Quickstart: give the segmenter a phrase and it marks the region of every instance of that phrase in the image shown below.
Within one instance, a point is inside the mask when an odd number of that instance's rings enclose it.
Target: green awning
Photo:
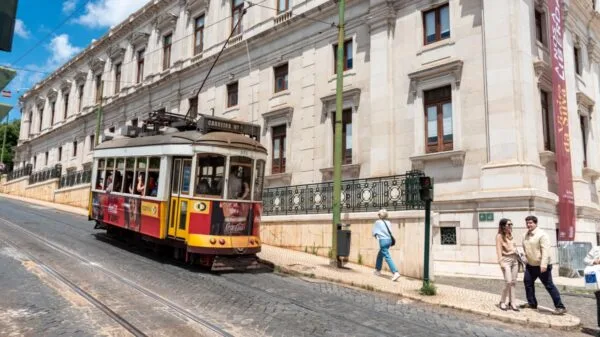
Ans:
[[[16,71],[5,67],[0,66],[0,90],[3,90],[6,86],[16,75]]]
[[[0,121],[1,123],[4,119],[6,117],[13,107],[9,105],[0,103]]]

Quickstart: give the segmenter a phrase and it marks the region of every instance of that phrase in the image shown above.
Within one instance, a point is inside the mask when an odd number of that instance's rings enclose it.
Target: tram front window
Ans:
[[[199,196],[199,195],[219,198],[222,196],[224,175],[225,169],[225,157],[220,155],[210,154],[198,154],[197,159],[196,184],[195,191],[195,195]]]
[[[228,180],[227,199],[250,200],[250,186],[252,178],[252,159],[246,157],[232,156],[230,159],[230,164]]]

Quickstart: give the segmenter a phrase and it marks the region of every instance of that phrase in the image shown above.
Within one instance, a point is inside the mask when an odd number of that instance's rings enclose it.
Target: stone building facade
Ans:
[[[557,179],[552,117],[549,15],[545,0],[361,0],[347,0],[344,87],[344,178],[384,177],[419,168],[435,178],[434,256],[436,273],[497,274],[494,242],[499,218],[506,217],[514,220],[518,237],[525,232],[524,216],[535,214],[556,245],[557,211]],[[153,0],[22,96],[22,126],[15,167],[32,164],[37,171],[61,162],[64,170],[79,170],[91,162],[98,104],[103,103],[102,132],[120,134],[126,125],[139,124],[150,111],[162,109],[175,113],[202,113],[261,124],[264,144],[270,152],[266,181],[270,187],[330,181],[333,167],[333,114],[335,107],[334,47],[337,42],[337,2],[329,0],[257,0],[254,5],[237,0]],[[600,118],[594,117],[600,93],[600,17],[593,0],[564,0],[563,12],[566,18],[564,45],[571,135],[573,180],[577,221],[576,241],[597,243],[600,212],[597,179],[600,175]],[[196,93],[243,9],[248,9],[200,93]]]

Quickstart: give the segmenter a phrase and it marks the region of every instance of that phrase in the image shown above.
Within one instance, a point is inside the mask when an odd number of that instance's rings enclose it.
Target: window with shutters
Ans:
[[[449,151],[453,149],[452,105],[451,94],[451,86],[446,86],[437,89],[429,90],[424,92],[425,121],[426,153]]]
[[[286,155],[285,156],[286,142],[286,124],[278,126],[272,128],[272,174],[285,173]]]

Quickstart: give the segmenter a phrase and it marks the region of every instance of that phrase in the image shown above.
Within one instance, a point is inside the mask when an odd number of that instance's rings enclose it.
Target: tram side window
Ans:
[[[103,190],[104,188],[104,176],[106,161],[105,159],[99,159],[98,162],[97,170],[96,181],[95,189],[99,190]]]
[[[236,156],[231,156],[230,161],[229,174],[228,179],[227,199],[237,199],[246,200],[250,199],[250,191],[252,171],[252,159],[246,157]]]
[[[137,160],[136,170],[137,174],[135,190],[135,194],[142,195],[142,196],[146,195],[145,190],[146,192],[146,180],[147,158],[143,157],[138,157]]]
[[[263,160],[257,160],[256,163],[255,175],[254,180],[254,195],[253,200],[258,201],[262,200],[262,193],[264,181],[265,161]]]
[[[195,191],[195,195],[202,195],[216,197],[222,197],[223,187],[221,182],[224,180],[225,164],[225,157],[220,155],[210,154],[198,154],[197,159],[196,186]]]
[[[125,170],[125,158],[118,158],[116,161],[116,167],[115,174],[113,182],[113,187],[112,191],[115,192],[123,192],[123,182]]]
[[[115,160],[114,158],[108,158],[107,160],[106,173],[105,183],[104,187],[105,191],[112,191],[113,189],[114,176]]]
[[[126,161],[125,177],[125,182],[123,188],[123,192],[126,193],[130,194],[134,194],[136,180],[135,179],[135,158],[127,158]]]
[[[151,197],[156,197],[158,193],[158,186],[160,171],[160,157],[151,157],[149,161],[148,175],[148,179],[146,189],[146,195],[153,196]]]

